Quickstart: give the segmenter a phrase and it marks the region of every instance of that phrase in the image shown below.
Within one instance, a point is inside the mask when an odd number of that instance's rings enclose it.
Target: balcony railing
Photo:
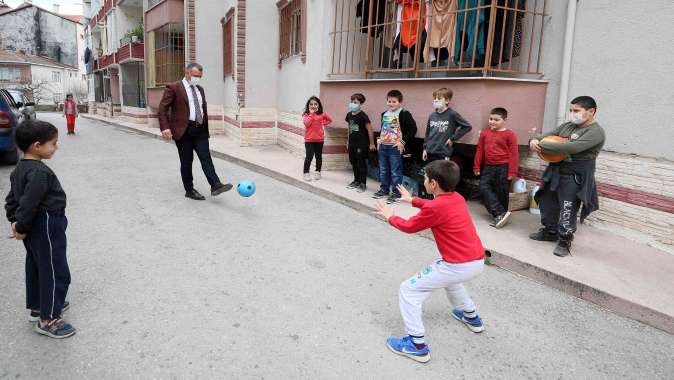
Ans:
[[[110,65],[116,63],[115,54],[110,54],[98,58],[98,69],[102,69],[105,68]]]
[[[334,26],[331,34],[332,46],[332,63],[331,74],[332,78],[413,77],[488,76],[540,77],[545,17],[548,11],[548,0],[431,0],[427,3],[422,0],[391,0],[336,0]]]
[[[134,60],[144,60],[144,44],[140,42],[130,42],[120,47],[115,55],[115,59],[116,63],[123,63],[127,61]]]

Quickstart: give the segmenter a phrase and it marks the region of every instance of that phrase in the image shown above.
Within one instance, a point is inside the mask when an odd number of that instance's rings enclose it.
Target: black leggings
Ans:
[[[316,171],[320,172],[322,167],[322,154],[324,142],[305,142],[305,148],[306,154],[304,164],[304,173],[309,173],[312,160],[315,155],[316,158]]]

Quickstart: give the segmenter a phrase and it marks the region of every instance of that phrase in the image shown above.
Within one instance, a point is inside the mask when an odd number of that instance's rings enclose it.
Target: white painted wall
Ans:
[[[246,50],[246,107],[277,107],[278,86],[279,80],[278,57],[279,42],[278,29],[278,11],[275,0],[247,1]]]
[[[196,54],[197,62],[204,66],[204,74],[201,83],[207,95],[207,100],[210,105],[224,105],[232,108],[235,104],[233,91],[235,87],[231,86],[232,81],[231,76],[226,82],[223,78],[223,53],[222,49],[223,43],[221,20],[229,9],[236,4],[236,0],[227,0],[223,1],[197,1],[195,5],[196,39]]]
[[[653,157],[661,157],[674,160],[674,129],[669,121],[674,104],[674,76],[671,71],[674,60],[674,0],[640,0],[624,1],[594,0],[579,2],[569,96],[590,95],[596,98],[599,106],[598,119],[607,132],[607,142],[604,149]]]

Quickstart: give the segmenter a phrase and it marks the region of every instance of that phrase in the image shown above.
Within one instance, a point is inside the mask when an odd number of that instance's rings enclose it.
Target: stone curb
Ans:
[[[674,335],[674,317],[595,288],[591,286],[568,278],[545,269],[514,258],[494,250],[487,248],[487,263],[518,274],[559,290],[607,309],[619,315],[636,320]],[[211,149],[212,156],[228,161],[242,167],[325,198],[336,202],[360,212],[379,218],[371,213],[372,208],[365,208],[362,204],[324,189],[318,188],[309,184],[298,178],[286,175],[228,154]],[[159,135],[102,118],[83,114],[82,116],[89,119],[103,122],[147,136],[165,141]],[[433,235],[428,230],[418,234],[433,241]]]

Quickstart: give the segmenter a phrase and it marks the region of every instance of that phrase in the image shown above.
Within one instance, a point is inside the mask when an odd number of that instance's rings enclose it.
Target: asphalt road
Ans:
[[[185,378],[275,379],[284,378],[405,378],[464,379],[495,378],[613,379],[617,378],[664,379],[674,375],[674,337],[509,272],[491,266],[468,287],[488,328],[478,336],[447,315],[450,309],[443,291],[432,296],[425,306],[425,320],[432,359],[425,366],[388,352],[384,339],[403,332],[397,304],[398,284],[438,257],[433,241],[400,233],[378,219],[220,160],[214,162],[223,181],[255,180],[258,191],[251,199],[240,198],[234,191],[199,203],[183,197],[176,147],[170,144],[80,117],[77,136],[66,136],[64,120],[51,113],[38,116],[53,122],[61,129],[60,149],[48,163],[55,171],[68,195],[68,253],[73,280],[69,296],[72,306],[65,316],[79,331],[74,337],[59,342],[34,333],[24,306],[24,250],[19,242],[0,238],[0,379]],[[196,188],[207,194],[208,187],[198,162],[194,167]],[[11,167],[0,167],[0,193],[7,194]]]

